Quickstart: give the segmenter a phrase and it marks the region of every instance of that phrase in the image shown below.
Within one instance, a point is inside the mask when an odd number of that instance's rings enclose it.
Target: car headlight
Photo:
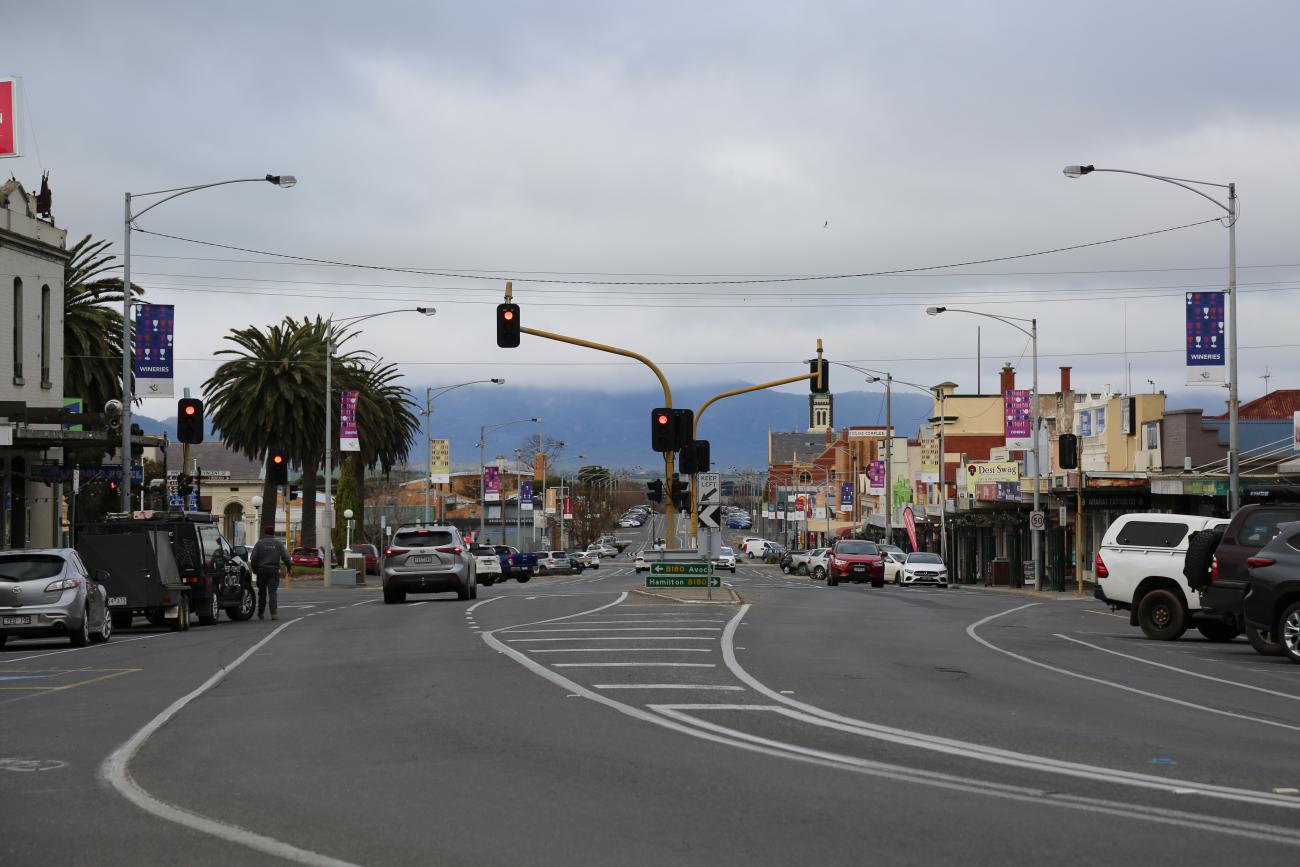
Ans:
[[[847,565],[847,561],[842,560],[838,558],[833,560],[833,565],[838,567],[842,567]]]
[[[73,577],[57,580],[50,583],[44,588],[45,592],[62,591],[70,589],[74,589],[81,586],[81,579]]]

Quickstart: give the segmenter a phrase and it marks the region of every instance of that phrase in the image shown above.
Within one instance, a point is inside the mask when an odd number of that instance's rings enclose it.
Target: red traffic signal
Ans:
[[[193,444],[203,443],[204,437],[204,417],[202,401],[194,398],[183,398],[178,401],[177,432],[177,440],[182,443]]]
[[[520,344],[520,310],[518,305],[511,303],[504,303],[497,306],[496,322],[497,326],[497,346],[503,348],[517,348]]]
[[[274,485],[288,485],[288,461],[285,453],[277,451],[270,454],[268,460],[267,469],[270,480]]]
[[[671,408],[657,408],[652,411],[651,420],[652,449],[660,453],[673,451],[675,444],[675,434],[674,413]]]

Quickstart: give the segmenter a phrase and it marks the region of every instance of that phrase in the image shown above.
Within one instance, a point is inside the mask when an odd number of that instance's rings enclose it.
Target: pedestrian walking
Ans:
[[[272,620],[278,620],[277,605],[277,591],[281,575],[280,566],[284,565],[286,569],[291,568],[291,562],[284,542],[276,537],[272,526],[265,526],[262,537],[254,546],[250,556],[252,568],[257,578],[258,586],[258,619],[262,620],[269,601],[270,615]]]

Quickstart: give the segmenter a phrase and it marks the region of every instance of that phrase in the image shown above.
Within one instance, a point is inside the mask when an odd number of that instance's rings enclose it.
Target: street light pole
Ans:
[[[479,533],[479,541],[485,533],[486,503],[485,466],[485,440],[487,432],[516,424],[529,423],[541,423],[543,419],[536,417],[524,419],[519,419],[488,425],[481,425],[478,446],[480,453],[480,510]],[[503,534],[504,536],[504,516],[502,520]]]
[[[131,311],[133,303],[131,287],[131,234],[133,222],[148,211],[176,197],[212,187],[247,182],[268,182],[285,189],[296,185],[296,178],[291,175],[268,175],[262,178],[247,178],[134,194],[126,191],[124,199],[123,278],[122,367],[122,380],[121,441],[123,476],[121,484],[122,512],[131,513],[130,497],[131,487],[131,418],[132,414],[131,361],[133,347],[132,336]],[[165,194],[171,194],[136,213],[132,213],[132,199]]]
[[[1064,167],[1063,172],[1067,177],[1076,178],[1096,172],[1120,173],[1149,178],[1181,187],[1210,201],[1226,212],[1228,235],[1227,325],[1228,337],[1229,442],[1227,458],[1229,473],[1228,507],[1230,513],[1235,513],[1240,506],[1239,435],[1238,341],[1237,330],[1237,296],[1236,227],[1238,208],[1235,182],[1223,183],[1199,181],[1127,170],[1097,168],[1092,165],[1074,165]],[[1195,187],[1224,188],[1227,192],[1226,204]]]
[[[431,421],[435,388],[429,385],[426,389],[426,404],[424,412],[426,435],[426,453],[428,472],[425,482],[424,494],[423,522],[427,524],[431,523],[430,510],[430,491],[432,486]],[[483,383],[504,384],[505,380],[501,378],[493,378],[486,380],[477,380],[439,388],[437,398],[453,390],[470,385]]]

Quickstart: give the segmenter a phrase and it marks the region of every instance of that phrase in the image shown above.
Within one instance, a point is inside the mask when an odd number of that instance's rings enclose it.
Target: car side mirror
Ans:
[[[111,577],[111,573],[107,570],[100,569],[95,571],[93,575],[94,580],[99,583],[106,583]]]

